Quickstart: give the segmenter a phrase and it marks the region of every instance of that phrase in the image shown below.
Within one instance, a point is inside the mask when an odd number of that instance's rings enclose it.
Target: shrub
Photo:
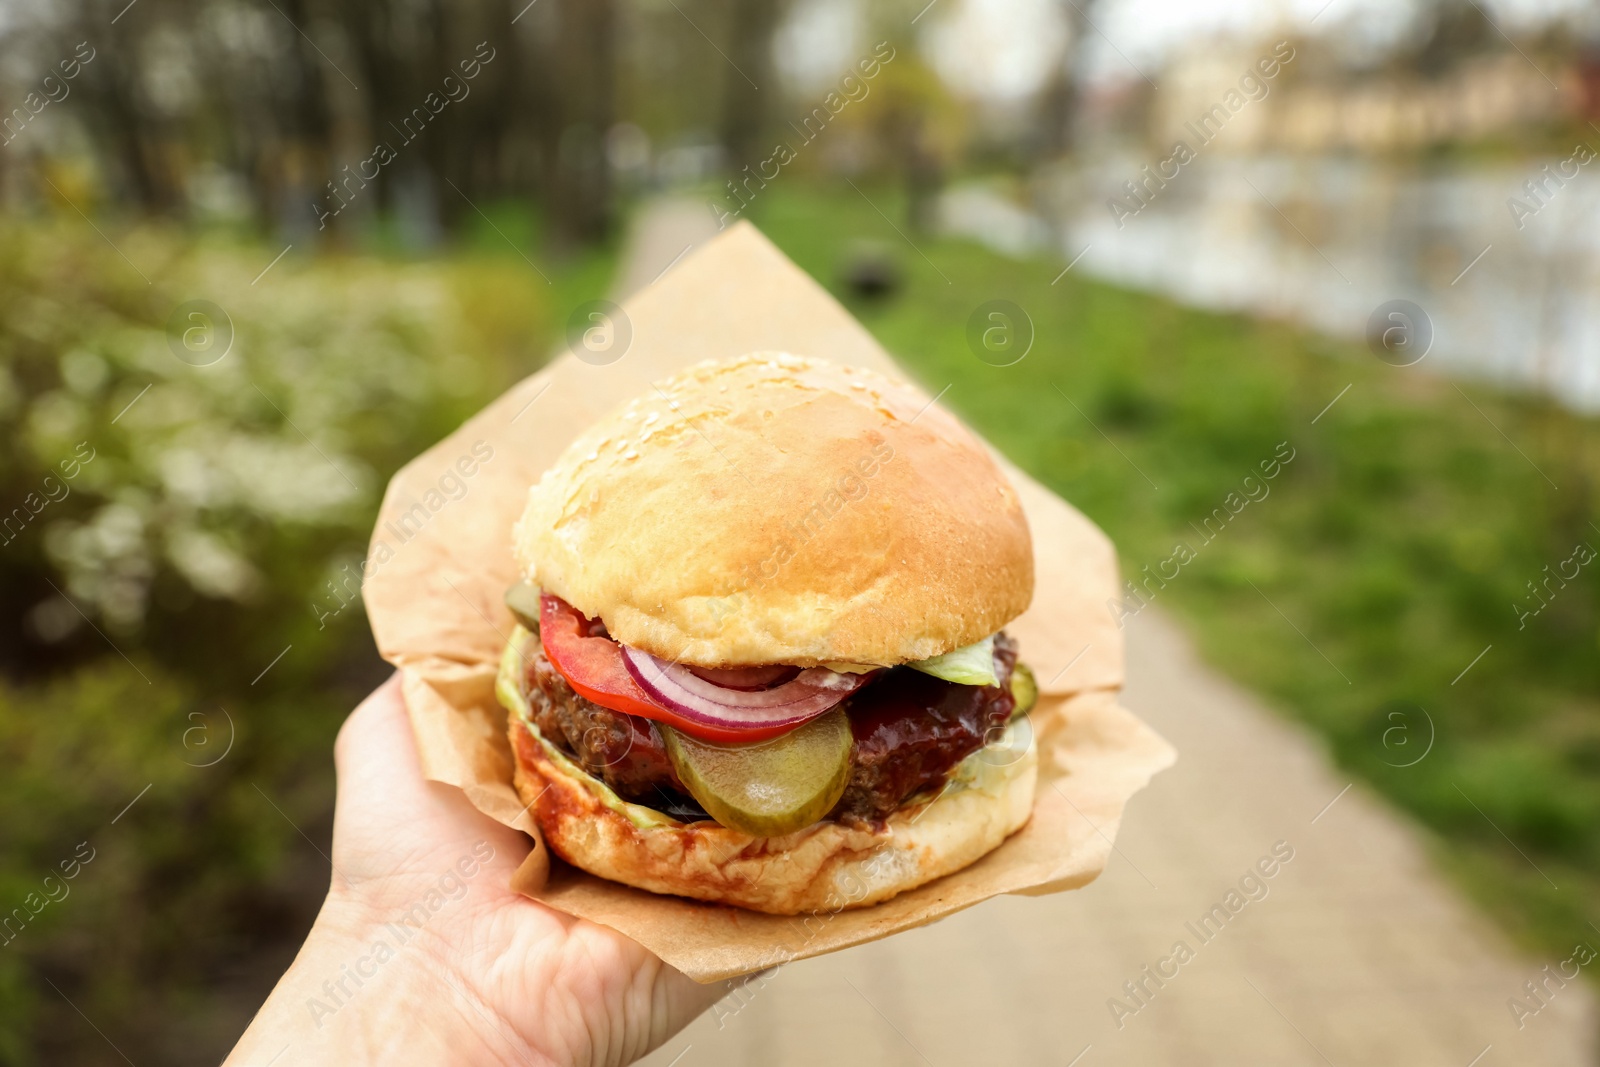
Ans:
[[[292,956],[326,888],[332,793],[331,740],[349,706],[385,673],[357,607],[326,617],[341,566],[362,556],[382,489],[393,471],[538,362],[549,348],[553,291],[518,259],[457,258],[422,265],[351,256],[271,263],[274,248],[199,242],[157,228],[114,234],[116,251],[89,229],[13,224],[0,229],[0,595],[7,606],[0,636],[0,803],[9,823],[0,845],[0,1062],[102,1062],[108,1049],[67,998],[136,1062],[217,1062]],[[94,857],[62,880],[81,843]]]

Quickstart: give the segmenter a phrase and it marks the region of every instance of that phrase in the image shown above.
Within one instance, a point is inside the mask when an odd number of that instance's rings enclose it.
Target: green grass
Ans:
[[[1127,578],[1144,578],[1185,542],[1196,554],[1150,599],[1184,619],[1208,659],[1326,737],[1336,757],[1436,833],[1443,865],[1526,943],[1564,954],[1600,920],[1600,562],[1585,565],[1522,630],[1513,606],[1582,542],[1600,549],[1593,499],[1600,462],[1600,426],[1539,397],[1510,395],[1380,363],[1359,344],[1327,339],[1289,325],[1188,309],[1161,298],[1098,284],[1075,272],[1052,284],[1061,263],[1007,260],[968,243],[915,236],[915,250],[857,192],[806,190],[794,185],[763,192],[754,219],[798,264],[842,295],[840,266],[860,239],[888,243],[906,276],[903,291],[880,305],[845,299],[870,329],[933,393],[949,385],[943,400],[1028,471],[1082,509],[1115,539]],[[1025,308],[1037,336],[1030,353],[1014,366],[996,367],[977,359],[967,340],[969,315],[992,298]],[[1233,493],[1263,493],[1244,507],[1208,542],[1195,528]],[[1258,469],[1284,441],[1295,457],[1269,482]],[[895,195],[873,188],[874,203],[904,229]]]

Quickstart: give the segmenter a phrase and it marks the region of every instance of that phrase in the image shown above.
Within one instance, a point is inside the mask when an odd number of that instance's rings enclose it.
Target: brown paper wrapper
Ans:
[[[1031,525],[1036,557],[1034,606],[1008,627],[1041,683],[1041,700],[1031,715],[1040,752],[1038,788],[1032,820],[991,854],[966,869],[872,907],[808,917],[780,917],[651,893],[602,880],[550,857],[513,786],[506,714],[492,693],[498,661],[513,625],[501,596],[518,579],[509,536],[531,486],[580,432],[612,407],[652,388],[650,384],[696,361],[767,349],[809,355],[907,377],[860,324],[748,223],[739,222],[624,304],[622,325],[632,336],[621,358],[601,367],[564,353],[544,370],[524,380],[396,474],[388,487],[373,535],[364,597],[379,651],[402,671],[404,692],[426,777],[458,786],[481,812],[535,836],[536,847],[513,881],[517,889],[561,911],[615,928],[699,982],[709,982],[840,949],[928,923],[1000,893],[1040,894],[1082,887],[1104,870],[1127,800],[1176,757],[1168,743],[1116,702],[1123,679],[1123,638],[1105,606],[1118,592],[1117,563],[1108,538],[1083,515],[1007,463]]]

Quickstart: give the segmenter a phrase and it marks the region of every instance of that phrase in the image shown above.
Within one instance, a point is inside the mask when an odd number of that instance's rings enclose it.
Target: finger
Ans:
[[[654,979],[652,993],[653,1009],[649,1017],[646,1046],[641,1055],[662,1045],[746,980],[742,978],[727,979],[705,984],[697,983],[673,967],[658,961],[659,970]]]
[[[336,810],[336,827],[339,823],[389,821],[389,812],[417,813],[428,803],[416,745],[401,690],[399,672],[395,673],[357,706],[340,729],[334,750],[338,787]]]
[[[552,985],[568,990],[583,1025],[568,1037],[583,1037],[578,1045],[554,1050],[556,1060],[610,1064],[631,1062],[661,1045],[731,991],[743,978],[699,984],[619,932],[581,919],[568,929],[566,949],[553,974],[543,970],[549,961],[532,956],[536,986]]]
[[[722,980],[704,984],[693,981],[677,969],[663,963],[663,974],[660,980],[669,1007],[667,1023],[661,1041],[682,1028],[742,984],[749,980],[749,976]]]
[[[335,813],[334,851],[336,864],[348,877],[393,873],[397,863],[427,857],[436,852],[461,849],[481,840],[489,840],[501,862],[514,866],[529,849],[527,838],[476,810],[457,788],[424,779],[397,672],[362,702],[343,724],[334,748],[338,785]]]
[[[384,761],[402,771],[410,771],[419,766],[401,691],[400,675],[397,670],[355,708],[340,729],[334,745],[335,764],[341,787],[356,787],[358,779],[365,779],[371,759],[387,757]]]

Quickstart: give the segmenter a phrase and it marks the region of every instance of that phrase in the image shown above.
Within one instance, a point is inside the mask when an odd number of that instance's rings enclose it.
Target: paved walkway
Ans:
[[[1201,664],[1175,625],[1153,607],[1129,622],[1127,705],[1176,745],[1180,762],[1132,800],[1107,873],[1084,890],[1039,898],[1001,897],[928,927],[841,953],[796,963],[730,997],[643,1062],[651,1067],[711,1067],[723,1064],[895,1064],[964,1067],[980,1064],[1332,1067],[1593,1067],[1598,1063],[1596,1002],[1587,984],[1569,983],[1519,1030],[1506,1002],[1558,961],[1520,954],[1433,869],[1422,833],[1332,765],[1313,738]],[[642,215],[620,293],[644,284],[715,228],[700,206],[668,202]],[[1217,904],[1236,909],[1227,922],[1201,923]]]

